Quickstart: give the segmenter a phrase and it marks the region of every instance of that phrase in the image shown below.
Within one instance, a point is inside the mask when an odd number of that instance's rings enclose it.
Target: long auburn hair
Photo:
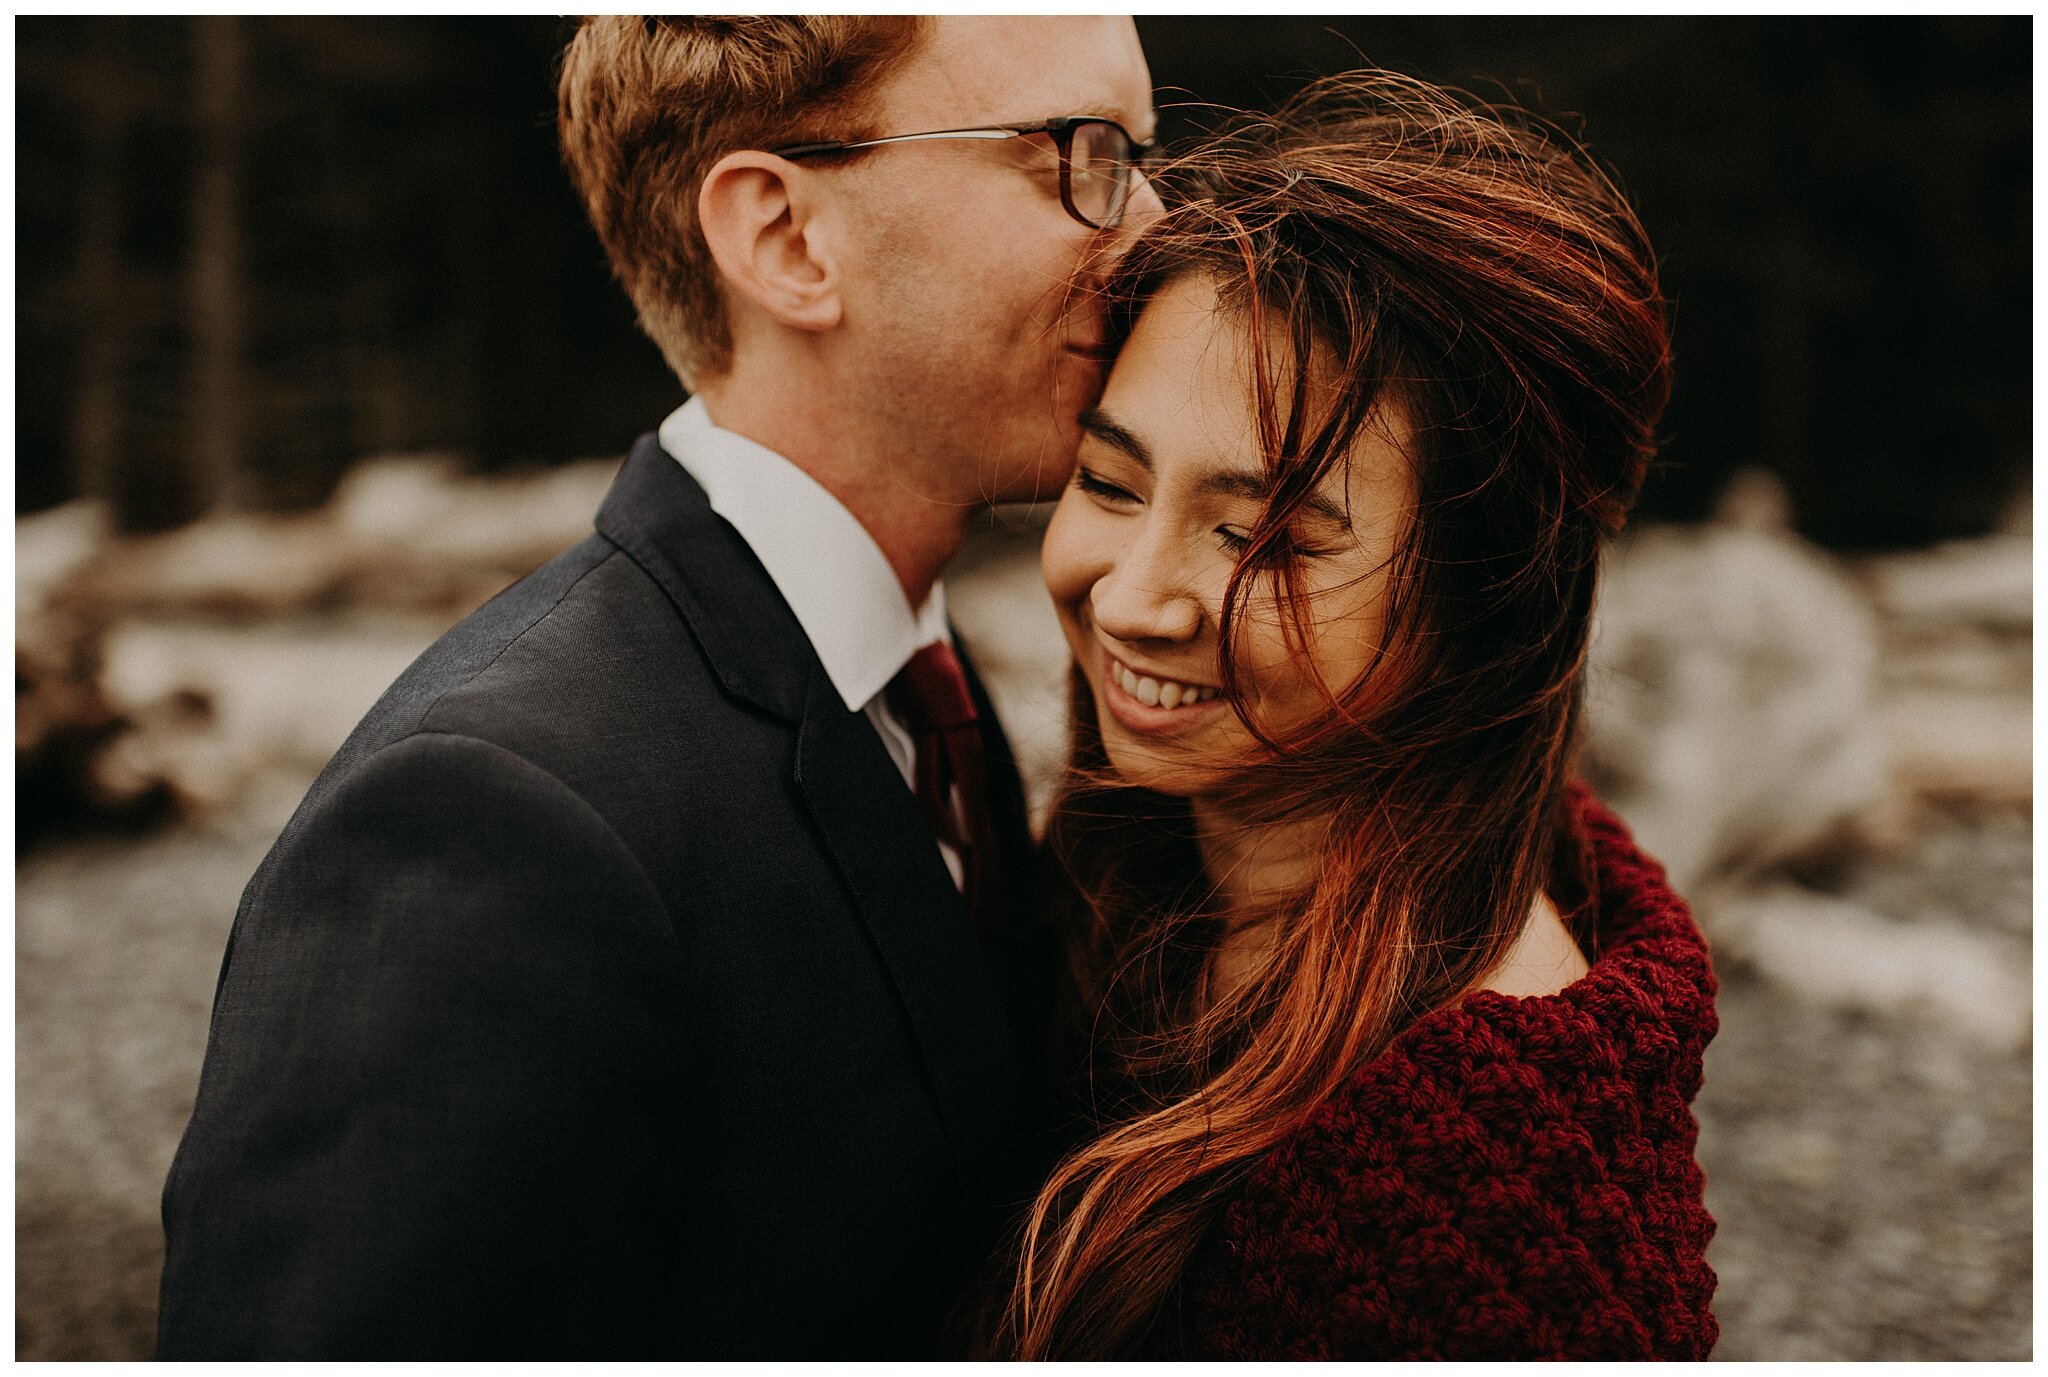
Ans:
[[[1186,804],[1117,782],[1105,755],[1090,693],[1076,679],[1073,744],[1050,820],[1049,847],[1071,881],[1069,951],[1087,1047],[1089,1136],[1056,1167],[1022,1225],[988,1351],[1024,1359],[1127,1356],[1173,1319],[1175,1287],[1231,1190],[1254,1164],[1417,1017],[1459,1000],[1506,956],[1550,872],[1579,722],[1582,677],[1602,541],[1619,529],[1647,470],[1669,388],[1669,335],[1652,252],[1624,196],[1572,138],[1530,116],[1379,71],[1315,82],[1275,115],[1238,117],[1169,171],[1174,209],[1142,230],[1109,290],[1122,333],[1164,286],[1197,275],[1216,286],[1223,316],[1252,326],[1250,378],[1272,492],[1220,610],[1221,680],[1237,702],[1233,631],[1256,598],[1276,600],[1299,647],[1312,635],[1286,530],[1296,509],[1387,407],[1408,419],[1416,505],[1387,572],[1383,652],[1354,684],[1321,684],[1329,712],[1283,737],[1239,710],[1265,751],[1225,785],[1234,817],[1313,822],[1322,841],[1315,879],[1259,919],[1270,934],[1245,978],[1211,996],[1203,976],[1223,929],[1213,885],[1203,876]]]

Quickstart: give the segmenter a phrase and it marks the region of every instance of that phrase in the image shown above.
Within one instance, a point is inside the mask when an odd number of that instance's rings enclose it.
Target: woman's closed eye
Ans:
[[[1078,466],[1073,481],[1076,487],[1099,502],[1113,506],[1127,506],[1137,504],[1140,499],[1128,490],[1103,478],[1084,466]]]
[[[1332,552],[1328,550],[1298,538],[1290,529],[1282,528],[1265,544],[1262,554],[1275,560],[1296,559],[1316,559]],[[1221,526],[1215,531],[1225,550],[1234,557],[1241,556],[1252,546],[1252,536],[1249,530],[1234,526]]]

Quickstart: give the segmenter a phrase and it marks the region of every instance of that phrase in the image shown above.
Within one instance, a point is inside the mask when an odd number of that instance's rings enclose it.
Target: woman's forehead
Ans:
[[[1268,376],[1278,424],[1285,424],[1296,384],[1293,335],[1286,321],[1270,310],[1261,321],[1262,336],[1254,338],[1251,317],[1228,300],[1207,276],[1193,275],[1171,282],[1151,298],[1135,322],[1097,412],[1168,461],[1219,470],[1241,470],[1264,479],[1267,467],[1253,379],[1261,366]],[[1386,486],[1413,487],[1409,446],[1414,430],[1403,388],[1379,388],[1372,407],[1352,439],[1347,464],[1333,465],[1317,485],[1325,497],[1341,506],[1370,494],[1381,507]],[[1311,358],[1309,375],[1301,388],[1310,430],[1341,409],[1348,389],[1358,384],[1339,375],[1332,355],[1325,351]]]

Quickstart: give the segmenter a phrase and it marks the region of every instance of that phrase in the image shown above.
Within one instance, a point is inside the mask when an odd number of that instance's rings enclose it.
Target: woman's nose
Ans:
[[[1150,640],[1185,642],[1193,639],[1201,629],[1204,606],[1182,573],[1143,541],[1126,549],[1124,556],[1096,582],[1090,596],[1092,612],[1098,628],[1114,639],[1134,643]]]

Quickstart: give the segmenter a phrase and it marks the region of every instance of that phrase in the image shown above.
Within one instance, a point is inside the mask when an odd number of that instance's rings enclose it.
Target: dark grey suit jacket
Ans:
[[[765,571],[651,435],[628,458],[587,540],[481,608],[423,655],[386,693],[318,780],[245,891],[222,970],[197,1105],[166,1186],[160,1357],[890,1357],[933,1353],[944,1315],[1030,1183],[1016,1151],[1037,1112],[1037,1081],[1020,1047],[1034,1043],[1043,955],[1026,887],[1013,884],[1010,910],[977,929],[953,886],[918,808],[865,716],[846,709]],[[1021,792],[989,713],[1006,877],[1031,873]]]

